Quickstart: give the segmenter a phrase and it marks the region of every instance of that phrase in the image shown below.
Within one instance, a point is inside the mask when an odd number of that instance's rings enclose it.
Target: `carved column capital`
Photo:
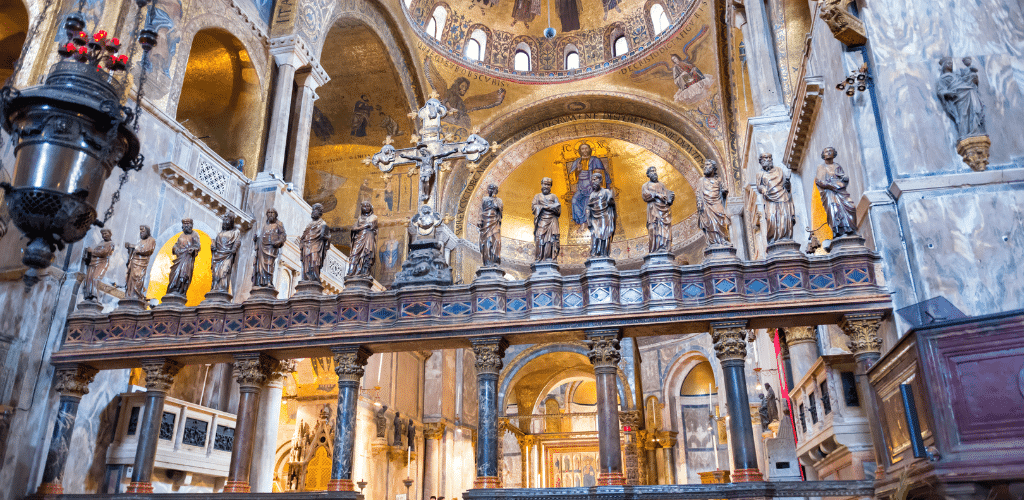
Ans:
[[[524,455],[528,454],[530,447],[536,445],[538,440],[537,436],[531,435],[523,435],[516,438],[518,442]]]
[[[630,426],[634,431],[640,428],[643,421],[639,410],[632,410],[630,411],[619,411],[619,417],[620,425],[625,426]]]
[[[340,385],[344,381],[353,381],[358,382],[364,374],[364,369],[371,352],[366,348],[359,346],[353,346],[334,349],[334,353],[335,371],[338,376]]]
[[[716,322],[711,324],[711,333],[717,357],[722,361],[735,359],[744,360],[746,356],[746,321],[732,322]]]
[[[147,391],[164,392],[168,392],[173,384],[175,375],[179,372],[183,365],[173,360],[161,358],[162,359],[148,359],[142,361],[142,368],[145,374],[145,382]]]
[[[498,375],[503,367],[503,359],[505,350],[509,343],[503,338],[497,339],[488,339],[472,340],[472,346],[475,356],[475,365],[478,375],[485,374]]]
[[[272,381],[276,381],[284,378],[296,371],[297,363],[295,359],[290,359],[286,360],[279,360],[268,375],[268,382]]]
[[[446,426],[445,422],[432,422],[430,423],[425,423],[423,427],[423,434],[425,439],[430,440],[439,440],[443,438],[445,432]]]
[[[672,448],[676,446],[678,433],[673,431],[660,431],[656,433],[656,438],[661,448]]]
[[[806,343],[816,343],[816,327],[810,326],[802,326],[800,327],[790,327],[784,329],[786,343],[790,346]]]
[[[616,369],[618,364],[621,359],[620,344],[621,333],[618,329],[589,332],[584,342],[589,349],[588,356],[595,368],[605,368]]]
[[[839,325],[850,339],[849,345],[854,355],[869,354],[877,354],[881,352],[882,341],[878,335],[882,319],[882,313],[863,313],[859,314],[849,314],[844,316]]]
[[[98,371],[93,367],[86,365],[75,365],[77,366],[61,367],[57,368],[55,373],[53,382],[54,390],[62,396],[76,397],[80,398],[89,392],[88,386],[93,380]]]
[[[238,383],[241,388],[258,388],[263,386],[273,372],[279,369],[279,362],[275,359],[267,355],[261,353],[259,354],[237,356],[234,363],[234,374]]]

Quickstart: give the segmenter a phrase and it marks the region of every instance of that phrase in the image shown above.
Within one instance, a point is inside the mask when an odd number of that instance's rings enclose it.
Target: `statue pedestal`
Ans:
[[[476,272],[476,277],[475,282],[484,281],[504,281],[505,271],[499,267],[495,266],[485,266],[480,268]]]
[[[615,260],[609,257],[591,257],[585,261],[585,265],[587,272],[609,270],[615,270]]]
[[[848,235],[833,239],[829,252],[832,255],[849,252],[862,252],[866,250],[865,244],[865,240],[862,236],[854,234],[855,235]]]
[[[371,291],[373,279],[368,276],[345,276],[344,283],[345,289],[343,292],[354,292],[361,291],[366,292]]]
[[[133,310],[145,310],[147,305],[145,301],[137,299],[125,298],[118,301],[118,309]]]
[[[302,295],[306,296],[311,295],[323,295],[323,287],[320,282],[310,281],[300,281],[296,286],[296,295]]]
[[[705,262],[713,261],[732,260],[737,260],[737,252],[734,246],[718,245],[714,245],[706,248],[704,252],[704,258]]]
[[[212,291],[212,290],[206,294],[204,298],[204,303],[215,303],[222,304],[231,302],[233,297],[230,293],[221,291]]]
[[[410,253],[402,265],[402,269],[396,276],[391,289],[397,289],[412,286],[451,286],[453,282],[451,269],[445,261],[443,257],[441,242],[433,239],[422,239],[411,242],[410,247]]]
[[[250,291],[250,295],[248,300],[276,300],[278,296],[278,293],[276,289],[271,287],[255,287]]]
[[[85,300],[79,303],[77,307],[77,311],[81,312],[85,312],[95,314],[102,312],[102,304],[94,300]]]
[[[641,270],[645,270],[649,268],[658,267],[670,267],[674,265],[674,258],[672,254],[667,252],[660,253],[652,253],[645,256],[643,265],[641,266]]]
[[[777,241],[777,242],[767,245],[767,254],[769,257],[779,255],[800,255],[800,244],[791,239]]]
[[[536,277],[544,277],[561,276],[560,269],[556,261],[541,261],[539,262],[535,262],[531,264],[531,272],[532,270],[531,278]]]
[[[187,300],[186,296],[175,294],[166,294],[161,300],[160,307],[185,307]]]

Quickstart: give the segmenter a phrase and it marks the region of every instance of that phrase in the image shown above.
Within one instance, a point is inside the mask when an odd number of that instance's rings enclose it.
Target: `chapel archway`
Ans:
[[[19,0],[7,1],[0,9],[0,82],[6,82],[12,75],[16,61],[20,55],[29,29],[29,15],[23,3]]]

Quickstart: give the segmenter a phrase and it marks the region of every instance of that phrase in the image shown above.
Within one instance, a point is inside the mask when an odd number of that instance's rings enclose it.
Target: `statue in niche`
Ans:
[[[83,294],[84,299],[95,301],[98,297],[97,288],[97,284],[107,270],[109,265],[109,257],[113,254],[115,247],[112,241],[112,232],[105,228],[101,230],[102,242],[91,248],[86,248],[83,257],[83,262],[87,268],[84,281]]]
[[[842,166],[833,162],[837,155],[836,148],[828,147],[822,151],[822,159],[826,163],[819,165],[814,183],[819,189],[822,203],[826,213],[828,223],[832,230],[834,237],[857,234],[856,215],[856,208],[847,190],[849,179]]]
[[[283,224],[277,219],[278,213],[273,207],[266,211],[267,220],[262,233],[254,237],[256,253],[254,263],[254,271],[252,280],[254,287],[272,287],[276,261],[287,237]]]
[[[556,261],[560,250],[560,240],[559,219],[562,208],[558,197],[551,193],[552,179],[545,176],[541,182],[541,192],[535,196],[532,202],[532,209],[534,216],[534,232],[536,249],[535,262],[550,261]]]
[[[302,281],[320,283],[320,274],[329,248],[330,238],[330,228],[322,218],[323,212],[323,206],[318,203],[312,206],[311,221],[305,229],[300,239],[300,243],[302,266]]]
[[[375,413],[375,420],[377,435],[378,438],[386,438],[386,433],[387,421],[386,412],[388,408],[386,405],[382,405]]]
[[[607,188],[602,188],[604,177],[601,172],[594,172],[591,179],[591,191],[587,203],[586,218],[591,237],[591,247],[590,258],[599,257],[606,258],[610,255],[612,239],[615,231],[616,217],[616,206],[613,192]]]
[[[179,236],[172,249],[174,260],[171,267],[167,295],[174,295],[185,296],[192,280],[194,270],[195,260],[200,250],[200,238],[193,230],[193,221],[189,217],[181,220],[183,234]]]
[[[763,170],[757,177],[757,189],[765,201],[764,215],[765,215],[768,245],[783,240],[791,240],[796,220],[792,196],[791,180],[782,169],[773,164],[773,156],[769,153],[760,154],[759,162]]]
[[[403,444],[402,441],[404,433],[404,422],[400,417],[400,413],[396,411],[395,416],[393,420],[393,439],[392,446],[396,447],[401,448]]]
[[[241,243],[241,232],[235,225],[234,216],[228,212],[222,216],[222,229],[211,245],[212,261],[212,274],[213,280],[212,291],[228,293],[234,266]]]
[[[764,383],[765,393],[760,394],[761,404],[760,402],[759,412],[762,428],[765,432],[770,431],[769,424],[779,421],[778,400],[776,395],[769,383]]]
[[[351,231],[352,246],[348,276],[369,276],[376,259],[376,240],[378,232],[378,219],[369,201],[362,201],[361,206],[361,213]]]
[[[498,189],[497,184],[490,184],[487,188],[487,195],[482,200],[481,219],[479,224],[480,232],[480,250],[484,266],[496,266],[501,264],[501,226],[503,211],[503,201],[497,197]]]
[[[411,419],[407,419],[407,445],[410,451],[415,450],[415,444],[416,428],[414,423]]]
[[[708,246],[731,246],[729,231],[730,226],[725,204],[729,192],[718,174],[718,166],[714,160],[709,159],[704,162],[704,176],[701,180],[697,196],[698,224],[705,234]]]
[[[125,247],[129,253],[127,264],[127,273],[125,289],[125,299],[145,301],[145,278],[151,255],[155,252],[156,242],[151,236],[151,229],[143,224],[140,228],[140,242],[135,245],[126,242]]]
[[[651,166],[646,170],[649,181],[642,186],[641,193],[643,199],[647,204],[647,226],[649,237],[649,253],[667,253],[671,250],[672,238],[671,228],[672,224],[671,208],[676,194],[659,181],[656,167]]]
[[[940,60],[942,72],[937,84],[937,93],[944,109],[954,122],[957,129],[958,140],[962,140],[968,137],[986,135],[985,122],[985,107],[982,101],[979,86],[979,69],[972,65],[972,58],[966,56],[962,61],[965,67],[955,73],[953,58],[945,57]]]

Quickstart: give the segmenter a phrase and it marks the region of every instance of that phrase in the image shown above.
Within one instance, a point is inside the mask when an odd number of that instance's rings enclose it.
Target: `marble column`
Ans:
[[[279,363],[276,370],[270,373],[259,400],[258,425],[260,432],[256,432],[250,479],[250,490],[255,493],[272,493],[274,472],[284,379],[295,370],[296,362],[292,360],[286,360]]]
[[[261,390],[269,375],[278,369],[278,362],[266,354],[252,354],[236,355],[234,365],[234,374],[239,385],[239,400],[233,444],[227,480],[224,489],[224,493],[251,493],[250,476]]]
[[[328,491],[355,491],[355,486],[352,477],[352,468],[354,459],[359,386],[368,359],[371,354],[369,350],[359,346],[341,346],[333,349],[334,354],[335,370],[338,376],[339,393],[336,414],[336,422],[331,480],[328,486]]]
[[[809,327],[791,327],[785,329],[785,342],[789,349],[792,375],[794,381],[800,380],[810,369],[816,361],[818,357],[816,327],[811,326]]]
[[[589,349],[588,356],[594,367],[597,391],[597,420],[599,440],[599,476],[597,482],[598,486],[624,486],[626,481],[623,472],[618,405],[617,374],[617,365],[621,358],[619,347],[621,332],[617,329],[588,331],[585,342]]]
[[[778,115],[786,109],[778,67],[774,41],[774,31],[769,23],[763,0],[748,0],[743,2],[746,22],[741,29],[747,54],[747,65],[750,75],[752,95],[756,108],[756,115]]]
[[[530,435],[524,435],[516,438],[521,448],[521,488],[540,487],[534,483],[536,471],[532,468],[532,459],[531,455],[533,447],[536,445],[537,437]]]
[[[424,496],[428,498],[431,496],[436,496],[441,493],[440,474],[441,452],[441,441],[444,436],[446,425],[444,422],[432,422],[424,424],[423,432],[424,438],[424,481]]]
[[[62,484],[65,466],[70,449],[70,444],[80,402],[83,396],[89,392],[88,386],[99,371],[86,365],[57,368],[54,377],[54,389],[60,396],[58,410],[43,472],[42,482],[37,491],[37,496],[63,494]]]
[[[864,411],[868,419],[876,461],[876,469],[881,470],[887,465],[884,453],[885,448],[882,436],[882,430],[879,425],[879,406],[869,382],[867,373],[878,360],[881,354],[882,341],[879,335],[883,314],[879,312],[849,314],[843,317],[839,326],[850,339],[850,346],[857,364],[856,376],[860,400],[864,406]]]
[[[271,40],[271,53],[277,66],[277,76],[275,82],[274,96],[271,113],[270,126],[268,130],[265,160],[262,172],[272,175],[282,180],[287,149],[294,81],[296,69],[308,63],[301,41],[298,37],[293,36],[280,41],[276,40]]]
[[[660,448],[658,457],[659,469],[659,476],[661,477],[662,483],[667,485],[676,484],[673,450],[677,443],[677,433],[670,431],[661,431],[657,434]]]
[[[503,356],[508,344],[502,337],[495,338],[473,339],[472,344],[475,356],[475,365],[477,373],[479,410],[476,455],[477,476],[473,488],[480,489],[501,487],[498,475],[498,441],[500,437],[498,431],[498,416],[497,383],[499,374],[503,366]]]
[[[153,493],[152,479],[156,450],[159,440],[163,415],[163,408],[167,393],[173,385],[175,376],[182,367],[180,363],[169,359],[161,358],[159,359],[149,359],[142,361],[142,368],[145,374],[145,380],[147,391],[147,396],[139,431],[139,437],[133,469],[132,480],[126,493]]]
[[[752,424],[745,372],[746,344],[746,322],[742,321],[712,322],[711,331],[715,350],[722,366],[728,404],[730,439],[735,469],[732,475],[732,482],[764,481],[758,466],[757,453]]]
[[[295,106],[290,175],[289,180],[293,185],[293,191],[301,197],[303,194],[307,168],[308,151],[309,147],[314,103],[319,97],[316,93],[316,89],[330,80],[326,73],[317,63],[313,66],[296,74],[295,82],[298,87],[297,101]]]

